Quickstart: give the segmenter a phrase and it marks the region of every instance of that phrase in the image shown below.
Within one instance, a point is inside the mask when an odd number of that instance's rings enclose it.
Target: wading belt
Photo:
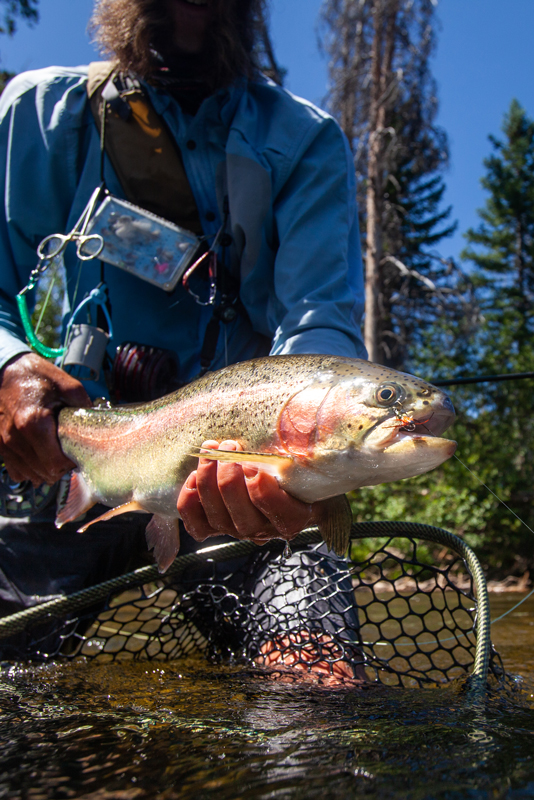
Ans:
[[[105,125],[104,148],[118,177],[127,200],[134,204],[199,235],[203,233],[196,202],[185,171],[180,151],[162,118],[157,114],[141,84],[133,74],[121,72],[112,62],[94,62],[89,65],[87,90],[92,112],[98,129],[102,137],[103,104],[105,103]],[[220,272],[221,302],[216,306],[206,331],[200,356],[202,373],[208,370],[215,355],[220,324],[231,322],[238,312],[247,315],[238,297],[239,282],[224,268]],[[230,243],[227,234],[221,243],[224,249]],[[229,212],[225,206],[225,218]]]

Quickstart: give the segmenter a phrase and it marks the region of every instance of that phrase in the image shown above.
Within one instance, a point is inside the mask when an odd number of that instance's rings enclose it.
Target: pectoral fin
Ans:
[[[321,502],[322,515],[318,522],[318,528],[328,548],[341,556],[345,554],[348,548],[350,542],[352,521],[352,512],[348,498],[344,495],[340,495]]]
[[[58,529],[66,523],[74,520],[81,516],[94,506],[96,502],[93,498],[90,490],[81,474],[77,471],[73,471],[70,476],[70,480],[66,497],[60,500],[56,517],[55,524]]]
[[[153,550],[154,556],[159,568],[160,573],[164,573],[172,564],[179,550],[180,543],[179,532],[179,524],[178,519],[155,514],[148,524],[145,532],[148,548]]]
[[[196,457],[228,463],[249,464],[255,466],[261,465],[261,470],[275,476],[279,476],[282,467],[286,467],[293,462],[293,457],[274,453],[255,453],[244,451],[234,451],[203,449],[199,448],[199,452],[190,454]]]
[[[136,501],[131,501],[111,509],[100,516],[88,522],[78,529],[78,533],[83,533],[92,525],[98,522],[108,520],[118,515],[129,512],[143,512],[146,510]]]

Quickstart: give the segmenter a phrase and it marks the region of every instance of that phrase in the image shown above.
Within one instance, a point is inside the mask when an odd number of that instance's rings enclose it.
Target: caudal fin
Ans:
[[[179,524],[178,519],[155,514],[152,518],[147,526],[145,534],[149,550],[153,549],[154,556],[160,572],[163,573],[171,566],[179,550],[180,543],[179,532]]]
[[[61,528],[65,523],[75,520],[94,506],[96,502],[93,498],[90,490],[80,472],[76,471],[71,472],[67,495],[64,501],[60,500],[56,517],[55,524],[57,528]]]

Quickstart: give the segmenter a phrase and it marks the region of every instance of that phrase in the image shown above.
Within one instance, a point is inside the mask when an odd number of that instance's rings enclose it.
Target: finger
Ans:
[[[72,407],[88,407],[92,406],[92,401],[81,383],[64,372],[65,378],[61,382],[59,388],[60,392],[59,399],[60,404]]]
[[[221,533],[234,532],[234,525],[220,492],[218,482],[218,470],[220,466],[217,462],[200,457],[196,475],[196,486],[206,519],[211,529]],[[210,439],[202,445],[202,449],[219,449],[219,443]],[[236,449],[228,447],[225,449]]]
[[[49,409],[39,409],[32,406],[19,412],[15,417],[16,434],[13,435],[13,444],[17,445],[17,452],[26,459],[28,466],[33,468],[42,478],[46,482],[55,482],[75,466],[65,455],[62,451],[57,436],[57,424],[53,412]]]
[[[260,471],[255,473],[249,468],[245,469],[247,491],[252,502],[255,506],[277,531],[279,536],[286,539],[291,539],[313,521],[313,506],[296,499],[283,490],[279,485],[275,477]]]
[[[198,542],[202,542],[211,535],[216,535],[219,533],[213,530],[209,524],[201,502],[197,488],[197,472],[192,472],[184,484],[178,496],[177,506],[178,512],[188,533]]]
[[[6,431],[2,432],[3,436],[0,448],[0,454],[12,479],[17,482],[28,480],[35,484],[46,482],[49,477],[46,465],[42,464],[35,451],[30,441],[13,426]]]
[[[30,481],[36,486],[46,482],[41,474],[38,474],[35,470],[28,466],[28,462],[25,462],[19,458],[17,454],[12,453],[3,446],[1,456],[12,483],[21,483],[25,481]]]
[[[218,466],[217,479],[219,491],[239,538],[253,539],[255,535],[263,533],[273,535],[274,531],[268,520],[254,504],[249,495],[243,469],[240,464],[219,462]],[[238,446],[236,442],[226,441],[221,443],[219,449],[237,450]]]

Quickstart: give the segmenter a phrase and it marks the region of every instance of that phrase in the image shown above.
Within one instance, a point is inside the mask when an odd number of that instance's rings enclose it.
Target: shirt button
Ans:
[[[196,149],[197,144],[196,143],[194,140],[189,140],[186,142],[186,146],[189,150],[193,150]]]
[[[216,216],[214,212],[212,211],[207,211],[205,215],[206,220],[209,222],[213,222],[216,218]]]

